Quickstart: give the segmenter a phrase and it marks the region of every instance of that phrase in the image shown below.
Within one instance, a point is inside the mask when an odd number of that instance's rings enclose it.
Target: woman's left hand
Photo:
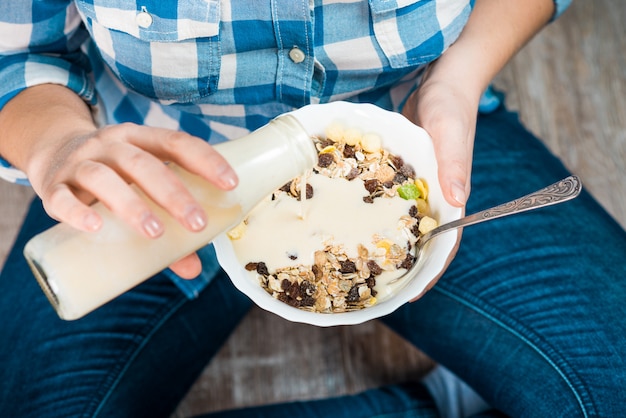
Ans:
[[[449,204],[459,207],[464,207],[470,192],[470,183],[473,147],[479,97],[475,97],[465,88],[454,81],[437,74],[436,63],[434,63],[425,76],[419,89],[410,96],[402,111],[403,115],[417,125],[425,129],[432,138],[438,165],[438,177],[445,198]]]
[[[417,125],[425,129],[432,138],[438,165],[438,177],[445,198],[451,205],[464,208],[466,202],[470,192],[470,183],[474,138],[478,104],[479,98],[473,96],[461,86],[456,84],[453,79],[440,78],[436,72],[435,62],[425,76],[419,89],[412,94],[403,109],[402,114]],[[461,231],[459,230],[456,244],[447,261],[445,267],[441,272],[427,287],[423,293],[431,289],[453,259],[460,245]]]

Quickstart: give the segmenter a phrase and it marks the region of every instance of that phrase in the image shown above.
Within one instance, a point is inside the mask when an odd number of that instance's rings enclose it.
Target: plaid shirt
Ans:
[[[373,103],[388,110],[399,110],[407,96],[414,90],[425,65],[438,57],[458,37],[470,14],[474,0],[254,0],[246,1],[190,0],[186,1],[160,0],[125,1],[121,0],[24,0],[0,2],[0,107],[26,87],[44,83],[54,83],[69,87],[91,105],[102,123],[132,122],[186,131],[213,143],[242,136],[280,114],[308,104],[342,100]],[[28,183],[25,175],[0,158],[0,177],[13,182]],[[571,0],[556,0],[558,16]]]
[[[66,85],[99,110],[103,123],[131,122],[183,130],[215,143],[244,135],[279,114],[307,104],[343,100],[374,103],[386,109],[398,110],[417,82],[421,68],[436,58],[456,39],[467,20],[474,0],[315,0],[223,1],[216,0],[178,1],[147,0],[138,2],[115,0],[35,0],[0,2],[0,108],[25,87],[45,83]],[[0,158],[0,177],[13,182],[27,183],[25,176]],[[558,16],[572,0],[556,0]]]

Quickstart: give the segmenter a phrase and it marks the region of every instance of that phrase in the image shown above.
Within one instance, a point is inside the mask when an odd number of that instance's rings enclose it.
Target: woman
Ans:
[[[1,74],[8,81],[0,89],[0,154],[6,161],[5,176],[29,181],[51,217],[87,231],[100,229],[101,220],[86,204],[98,198],[140,233],[156,239],[163,233],[162,223],[126,185],[132,180],[190,230],[199,230],[211,221],[161,162],[171,160],[228,190],[237,184],[233,171],[209,144],[243,135],[281,113],[306,104],[336,100],[368,102],[402,113],[431,134],[435,143],[441,184],[446,200],[471,212],[535,190],[567,175],[565,168],[501,106],[490,114],[476,116],[481,97],[492,78],[524,43],[567,6],[567,1],[535,0],[520,3],[491,1],[330,1],[218,2],[159,2],[131,3],[97,0],[30,2],[0,6]],[[385,318],[384,322],[468,383],[494,410],[477,412],[515,416],[618,416],[622,409],[625,368],[623,283],[626,236],[586,193],[574,202],[467,231],[455,259],[430,293]],[[177,262],[168,270],[77,322],[60,322],[33,281],[19,251],[27,239],[53,223],[35,201],[0,278],[0,312],[10,319],[0,333],[7,343],[0,349],[1,377],[6,389],[0,396],[0,404],[9,416],[167,416],[248,308],[250,302],[233,289],[216,262],[210,246]],[[232,416],[293,416],[369,416],[385,413],[431,416],[444,408],[434,383],[427,379],[426,384],[400,385],[336,399],[231,412]],[[579,246],[576,239],[584,228],[596,231],[596,241]],[[556,231],[555,219],[571,220]],[[578,213],[594,214],[583,222]]]

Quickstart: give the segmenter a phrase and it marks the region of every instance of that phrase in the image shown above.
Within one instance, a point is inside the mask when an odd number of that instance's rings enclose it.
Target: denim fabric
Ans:
[[[567,203],[466,228],[458,255],[440,282],[419,301],[406,305],[382,320],[471,385],[497,411],[483,416],[544,417],[621,417],[626,405],[626,262],[626,233],[585,191],[579,198]],[[27,268],[20,251],[26,239],[50,224],[38,203],[34,204],[0,278],[0,342],[0,412],[6,417],[167,417],[203,368],[250,306],[250,302],[235,290],[221,271],[196,300],[187,300],[168,278],[159,275],[77,322],[58,320]],[[521,196],[568,175],[566,168],[537,140],[522,128],[515,116],[501,108],[478,119],[472,194],[468,206],[468,213]],[[276,417],[436,417],[432,399],[419,383],[375,389],[353,396],[256,408],[210,415],[217,417],[271,416]]]

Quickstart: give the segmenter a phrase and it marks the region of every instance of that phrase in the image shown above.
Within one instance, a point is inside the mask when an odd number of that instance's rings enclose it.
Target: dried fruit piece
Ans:
[[[245,233],[246,229],[246,225],[245,221],[242,221],[235,227],[229,231],[228,230],[227,235],[230,239],[235,240],[240,239]]]
[[[323,168],[328,167],[333,163],[335,162],[334,155],[331,153],[323,153],[319,155],[318,160],[318,166]]]
[[[420,197],[420,192],[415,183],[408,183],[400,186],[397,190],[399,196],[406,200],[416,199]]]
[[[382,140],[380,136],[373,133],[369,133],[362,136],[361,145],[363,150],[370,153],[379,152],[382,147]]]
[[[424,199],[425,201],[428,197],[428,188],[426,182],[421,179],[416,178],[414,182],[420,193],[420,198]]]
[[[349,128],[344,131],[344,135],[343,140],[346,144],[350,146],[354,146],[356,145],[360,142],[362,142],[362,135],[361,131],[355,128]]]
[[[325,134],[326,138],[331,140],[334,142],[338,142],[343,140],[344,132],[344,128],[342,124],[334,122],[327,126],[325,130]]]
[[[434,219],[428,216],[425,216],[420,220],[419,225],[419,231],[421,234],[425,234],[429,232],[438,226],[438,222]]]

